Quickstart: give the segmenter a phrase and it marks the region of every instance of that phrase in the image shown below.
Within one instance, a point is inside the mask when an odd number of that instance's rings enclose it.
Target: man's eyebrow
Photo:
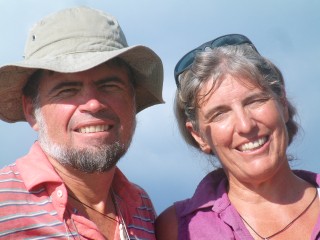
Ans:
[[[49,94],[51,94],[58,90],[63,88],[66,87],[70,87],[81,86],[82,84],[81,82],[73,81],[66,81],[62,82],[53,87],[49,92]]]
[[[112,76],[108,77],[95,81],[96,82],[93,84],[98,85],[108,82],[114,82],[118,83],[125,84],[125,81],[122,79],[116,76]]]
[[[60,89],[67,87],[78,87],[83,85],[84,84],[80,81],[65,81],[61,82],[52,88],[49,92],[49,94],[51,94]],[[113,82],[122,84],[126,84],[124,80],[116,76],[109,76],[111,77],[106,77],[101,79],[94,82],[94,85],[98,86],[99,85],[109,82]]]

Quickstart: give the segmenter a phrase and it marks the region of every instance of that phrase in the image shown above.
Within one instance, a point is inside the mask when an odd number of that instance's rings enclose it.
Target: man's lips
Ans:
[[[89,126],[85,126],[78,129],[76,131],[80,133],[94,133],[108,131],[111,127],[111,125],[87,125]]]

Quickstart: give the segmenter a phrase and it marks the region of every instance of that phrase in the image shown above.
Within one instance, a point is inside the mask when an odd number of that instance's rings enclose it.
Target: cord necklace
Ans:
[[[119,206],[117,201],[115,197],[115,194],[112,188],[111,191],[111,195],[112,201],[114,205],[116,212],[119,217],[119,222],[118,220],[107,215],[99,211],[98,211],[90,206],[88,204],[84,203],[77,198],[71,194],[69,192],[69,197],[73,199],[81,204],[86,207],[92,210],[113,221],[119,223],[119,232],[120,240],[129,240],[130,238],[129,234],[127,230],[125,222],[123,218],[122,213]]]
[[[286,230],[297,220],[305,213],[306,213],[308,209],[309,209],[316,199],[318,195],[318,192],[316,188],[316,193],[314,197],[307,207],[295,218],[288,224],[283,228],[277,232],[267,237],[264,237],[259,234],[239,213],[240,218],[246,223],[246,224],[257,236],[263,240],[269,240],[279,234],[285,231]]]
[[[118,220],[109,216],[108,215],[96,210],[97,209],[95,209],[87,204],[81,201],[77,198],[74,196],[70,194],[69,193],[69,197],[73,199],[81,204],[86,207],[98,213],[106,218],[115,222],[118,222]]]

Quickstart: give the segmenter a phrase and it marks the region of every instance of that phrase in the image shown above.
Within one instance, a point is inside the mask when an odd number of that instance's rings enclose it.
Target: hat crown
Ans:
[[[40,58],[50,58],[62,55],[85,52],[96,52],[117,50],[128,46],[125,36],[118,22],[113,16],[100,11],[85,7],[77,7],[75,8],[67,9],[48,16],[36,24],[29,33],[25,48],[25,59]]]
[[[135,81],[136,103],[136,108],[137,112],[155,104],[163,103],[162,94],[163,72],[163,67],[162,62],[158,55],[151,49],[142,45],[128,46],[125,36],[116,19],[111,15],[100,11],[85,7],[75,7],[52,14],[45,18],[34,26],[29,33],[25,48],[25,56],[23,60],[18,62],[0,67],[0,119],[9,122],[26,121],[21,100],[23,95],[22,90],[31,75],[39,69],[44,69],[62,73],[72,73],[84,71],[95,67],[114,58],[119,58],[126,62],[132,71],[132,76]]]

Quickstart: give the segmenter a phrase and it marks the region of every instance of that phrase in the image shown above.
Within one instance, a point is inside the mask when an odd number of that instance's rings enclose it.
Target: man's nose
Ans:
[[[98,112],[103,109],[106,108],[106,104],[100,100],[102,99],[99,98],[99,94],[97,91],[91,90],[86,90],[82,95],[81,103],[79,106],[79,110],[85,112],[89,112],[94,113]]]

